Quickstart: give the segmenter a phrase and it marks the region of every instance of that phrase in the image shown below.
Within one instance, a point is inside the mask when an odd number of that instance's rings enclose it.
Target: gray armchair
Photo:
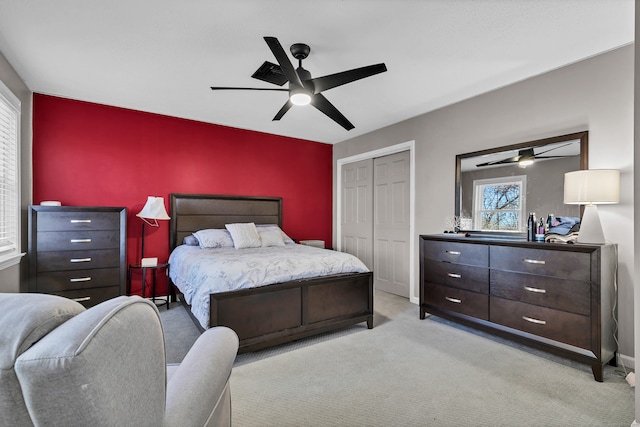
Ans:
[[[87,309],[73,301],[58,296],[39,294],[0,294],[0,426],[208,426],[231,425],[231,411],[229,379],[238,347],[238,338],[232,330],[222,327],[209,329],[200,336],[180,365],[166,365],[163,330],[158,311],[153,303],[138,297],[118,297]]]

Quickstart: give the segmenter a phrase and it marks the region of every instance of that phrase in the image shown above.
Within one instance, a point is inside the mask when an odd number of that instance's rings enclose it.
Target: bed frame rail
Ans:
[[[290,282],[259,288],[210,295],[210,326],[222,325],[230,327],[238,334],[240,341],[240,352],[256,350],[366,321],[369,329],[373,328],[373,280],[371,271],[366,273],[338,275]],[[266,319],[261,322],[251,321],[256,319]]]

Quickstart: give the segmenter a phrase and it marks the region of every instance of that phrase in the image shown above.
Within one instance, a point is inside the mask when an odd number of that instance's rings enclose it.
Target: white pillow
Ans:
[[[229,232],[233,241],[233,244],[236,249],[249,248],[261,247],[262,245],[261,239],[254,223],[237,223],[233,224],[225,224],[225,226]]]
[[[261,237],[262,247],[277,246],[286,246],[281,235],[277,230],[258,230],[260,237]]]
[[[200,248],[215,248],[234,247],[234,243],[229,232],[225,229],[203,229],[205,230],[200,230],[192,234],[197,238]]]
[[[285,244],[294,243],[296,243],[289,236],[285,234],[279,226],[275,224],[258,224],[256,226],[259,231],[277,231],[280,233],[283,240]]]

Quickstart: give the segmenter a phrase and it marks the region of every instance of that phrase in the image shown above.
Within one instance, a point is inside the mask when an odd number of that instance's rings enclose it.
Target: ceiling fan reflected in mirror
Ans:
[[[571,157],[573,155],[554,155],[542,156],[542,154],[570,145],[572,143],[567,143],[536,153],[534,148],[527,148],[519,150],[517,155],[504,159],[486,162],[477,164],[476,167],[483,167],[507,164],[516,163],[521,167],[525,167],[533,164],[535,160],[542,159],[547,159]]]
[[[310,47],[302,43],[291,44],[290,51],[294,58],[298,60],[298,67],[294,68],[286,53],[276,37],[264,37],[265,41],[277,60],[278,64],[265,61],[251,77],[280,86],[289,83],[288,89],[280,88],[219,87],[211,87],[212,90],[245,90],[268,91],[284,91],[290,93],[287,101],[274,117],[273,120],[280,120],[293,105],[305,105],[310,104],[326,115],[347,130],[353,129],[354,125],[334,106],[327,99],[321,92],[349,83],[387,71],[384,63],[367,66],[320,77],[312,78],[310,72],[302,67],[302,60],[306,59],[310,52]]]

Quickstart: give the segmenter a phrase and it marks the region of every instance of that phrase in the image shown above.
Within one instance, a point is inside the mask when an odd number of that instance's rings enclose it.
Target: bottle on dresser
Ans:
[[[555,219],[555,215],[553,214],[548,214],[547,218],[546,227],[546,232],[549,232],[549,229],[554,226]]]
[[[527,225],[527,241],[535,241],[536,227],[536,222],[535,213],[531,212],[529,215]]]
[[[540,242],[544,242],[545,240],[545,225],[544,221],[542,217],[540,217],[537,227],[536,233],[535,236],[535,241]]]

